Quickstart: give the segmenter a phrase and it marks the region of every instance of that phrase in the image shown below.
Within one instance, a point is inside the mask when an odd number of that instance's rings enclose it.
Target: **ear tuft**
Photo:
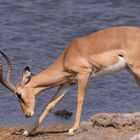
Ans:
[[[24,70],[25,71],[29,71],[30,73],[30,69],[29,66],[26,66]]]
[[[20,84],[24,85],[28,83],[30,81],[31,77],[31,75],[30,68],[28,66],[26,67],[25,68],[22,75],[20,82]]]

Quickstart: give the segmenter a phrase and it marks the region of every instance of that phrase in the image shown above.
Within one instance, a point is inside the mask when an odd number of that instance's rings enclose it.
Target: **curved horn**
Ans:
[[[4,81],[3,76],[3,69],[1,61],[0,62],[0,83],[13,92],[15,96],[16,91],[16,87],[12,84],[11,80],[11,76],[12,66],[10,59],[1,51],[0,52],[5,59],[6,59],[8,66],[6,75],[6,79]]]

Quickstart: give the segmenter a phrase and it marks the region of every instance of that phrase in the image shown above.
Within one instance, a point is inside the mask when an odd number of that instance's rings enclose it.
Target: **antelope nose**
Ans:
[[[25,117],[28,118],[31,116],[27,114],[26,115],[25,113]]]
[[[25,117],[28,118],[33,116],[34,115],[34,111],[32,111],[28,114],[25,114]]]

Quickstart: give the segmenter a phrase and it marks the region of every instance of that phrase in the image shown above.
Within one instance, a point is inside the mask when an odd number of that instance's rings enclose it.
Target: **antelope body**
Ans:
[[[77,109],[74,126],[68,131],[71,136],[79,126],[82,107],[84,97],[87,85],[88,79],[92,77],[108,74],[112,74],[121,70],[125,68],[131,72],[136,80],[136,82],[140,85],[140,27],[123,26],[121,27],[114,27],[102,30],[94,33],[85,37],[78,38],[73,41],[66,47],[62,53],[52,65],[45,70],[32,77],[31,76],[29,67],[26,67],[19,81],[15,87],[10,80],[11,74],[11,63],[8,57],[2,52],[0,52],[5,58],[8,64],[8,69],[7,73],[6,80],[3,79],[2,72],[2,63],[0,66],[0,80],[3,85],[7,88],[11,90],[18,99],[26,117],[30,117],[34,115],[35,100],[35,96],[42,91],[58,86],[58,90],[42,114],[32,127],[25,131],[24,131],[23,135],[27,136],[36,130],[39,125],[44,119],[48,114],[51,109],[64,97],[68,90],[70,86],[75,85],[73,84],[78,84]]]

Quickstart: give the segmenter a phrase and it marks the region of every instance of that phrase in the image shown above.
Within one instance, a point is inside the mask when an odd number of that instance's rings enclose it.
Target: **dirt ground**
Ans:
[[[140,134],[140,129],[135,128],[126,126],[122,128],[119,128],[117,129],[111,126],[103,128],[104,127],[96,127],[96,126],[93,128],[88,126],[88,127],[83,126],[83,127],[82,129],[82,125],[79,131],[78,129],[78,133],[77,131],[76,133],[73,137],[69,137],[66,139],[71,140],[140,140],[140,135],[139,138],[136,138],[132,139],[132,137],[137,136],[135,135]]]
[[[102,128],[103,127],[98,127],[90,128],[90,126],[82,127],[86,124],[83,125],[82,123],[82,125],[78,131],[79,132],[76,132],[75,136],[68,136],[67,133],[70,126],[62,125],[57,125],[41,126],[33,135],[33,136],[28,137],[22,136],[22,132],[28,127],[23,126],[13,127],[0,127],[0,140],[86,140],[84,139],[89,140],[128,140],[136,134],[140,133],[140,129],[138,129],[130,127],[125,127],[120,129],[116,129],[112,127]],[[136,140],[140,140],[140,139],[136,139]]]
[[[80,128],[79,128],[74,136],[70,138],[69,136],[68,140],[107,140],[140,140],[140,114],[139,112],[135,112],[133,113],[103,113],[97,114],[92,116],[89,121],[83,122],[81,123]]]
[[[71,125],[63,125],[65,124],[57,125],[48,125],[40,126],[37,130],[32,136],[26,137],[21,134],[29,127],[21,126],[14,126],[10,127],[6,126],[0,126],[0,140],[50,140],[140,140],[140,117],[140,113],[122,113],[124,114],[116,113],[118,114],[110,113],[101,113],[103,114],[98,114],[91,117],[89,121],[83,122],[81,123],[80,128],[76,131],[74,136],[68,136],[68,131],[70,127],[71,129]],[[139,137],[135,137],[138,133]]]
[[[47,126],[40,126],[36,132],[31,136],[28,137],[22,136],[23,131],[26,130],[27,127],[23,126],[18,126],[14,127],[12,126],[13,127],[9,126],[11,127],[6,126],[0,127],[0,140],[46,140],[44,139],[49,140],[65,140],[67,137],[67,133],[70,126],[62,125],[49,125]]]

